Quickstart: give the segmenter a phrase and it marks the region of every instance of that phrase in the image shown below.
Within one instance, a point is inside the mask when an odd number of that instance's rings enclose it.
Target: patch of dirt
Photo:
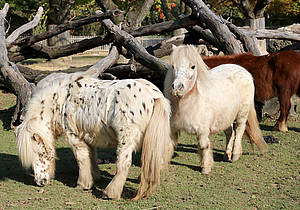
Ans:
[[[89,56],[75,55],[77,56],[71,56],[48,60],[31,60],[23,62],[21,65],[28,67],[35,70],[47,71],[51,71],[64,70],[68,69],[71,67],[80,67],[92,65],[104,57],[106,55],[101,56],[97,55],[98,56],[93,55]]]

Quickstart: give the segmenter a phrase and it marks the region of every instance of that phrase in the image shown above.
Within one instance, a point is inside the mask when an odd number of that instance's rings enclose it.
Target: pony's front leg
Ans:
[[[132,161],[132,153],[135,148],[135,143],[130,141],[134,139],[132,139],[132,135],[130,139],[125,139],[120,141],[118,147],[117,152],[116,173],[114,177],[107,187],[106,188],[103,193],[103,197],[105,198],[116,199],[120,199],[122,193],[123,187],[127,178],[129,169],[131,165]]]
[[[171,139],[172,139],[174,143],[174,147],[176,147],[178,144],[178,140],[179,136],[180,132],[179,134],[180,131],[174,128],[172,128],[171,131]]]
[[[79,176],[77,181],[77,185],[82,188],[85,189],[89,189],[91,188],[93,184],[92,167],[91,158],[91,154],[94,150],[90,147],[82,140],[75,136],[76,135],[71,134],[68,139],[72,149],[79,168]]]
[[[224,160],[229,161],[231,161],[234,141],[235,139],[235,132],[234,125],[231,125],[230,127],[225,130],[224,131],[226,138],[226,146],[224,156]]]
[[[201,161],[201,166],[202,170],[201,171],[202,174],[209,174],[211,171],[213,164],[213,158],[212,145],[208,137],[209,135],[209,133],[205,133],[207,134],[202,134],[197,137],[198,139],[198,145],[199,153]]]

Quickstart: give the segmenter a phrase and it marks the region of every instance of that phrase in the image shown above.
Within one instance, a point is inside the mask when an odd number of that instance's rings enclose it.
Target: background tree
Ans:
[[[116,76],[119,78],[128,78],[141,77],[146,78],[160,86],[164,77],[164,73],[171,67],[158,57],[169,54],[171,48],[171,44],[180,44],[185,43],[196,44],[203,40],[212,44],[227,54],[238,53],[245,51],[251,51],[258,55],[255,41],[257,34],[245,34],[247,31],[242,30],[223,18],[215,14],[200,0],[184,0],[181,2],[168,0],[163,3],[160,1],[153,1],[150,10],[151,1],[143,1],[143,6],[147,5],[148,10],[163,14],[157,23],[149,25],[141,25],[147,22],[141,22],[142,18],[137,17],[145,17],[146,12],[139,13],[136,9],[141,7],[140,2],[133,0],[124,2],[116,1],[117,5],[111,0],[94,0],[98,4],[94,6],[88,12],[101,7],[102,12],[96,12],[80,18],[72,16],[73,13],[66,12],[62,7],[63,3],[68,3],[68,8],[76,8],[76,4],[72,0],[60,1],[56,0],[51,8],[57,8],[62,23],[44,32],[33,35],[19,35],[24,33],[23,27],[17,29],[11,33],[7,33],[5,17],[7,16],[7,4],[1,12],[0,23],[1,38],[0,65],[1,69],[0,80],[0,88],[2,82],[9,90],[18,96],[18,111],[22,109],[32,90],[41,78],[45,77],[49,73],[33,71],[14,64],[18,62],[30,58],[45,58],[50,59],[75,54],[99,46],[107,44],[112,44],[112,48],[109,55],[90,68],[80,70],[87,70],[85,74],[102,75],[104,70],[109,78]],[[67,43],[61,46],[55,46],[51,47],[39,44],[40,41],[56,36],[70,30],[78,30],[78,28],[93,23],[100,25],[106,28],[95,35],[98,35],[92,38],[86,39],[76,43]],[[149,35],[170,34],[175,30],[180,28],[186,28],[188,32],[174,39],[167,40],[154,46],[150,46],[145,49],[134,37]],[[187,16],[181,16],[174,19],[168,20],[164,13],[163,6],[167,6],[170,10],[191,7],[192,14]],[[120,53],[128,58],[132,58],[131,63],[111,67],[115,62]],[[293,39],[297,40],[297,36],[293,36],[285,32],[281,37],[288,39]],[[34,20],[35,24],[25,25],[26,31],[28,31],[38,24]],[[114,10],[119,7],[121,3],[127,11]],[[42,14],[40,10],[33,20],[38,16],[40,20]],[[78,5],[84,5],[79,3],[85,1],[78,1]],[[189,14],[188,9],[183,10]],[[119,23],[123,23],[121,29]],[[50,77],[55,78],[57,74]],[[172,16],[176,13],[172,11]]]

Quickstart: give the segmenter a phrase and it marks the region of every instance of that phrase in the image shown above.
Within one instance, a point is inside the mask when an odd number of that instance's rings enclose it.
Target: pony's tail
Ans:
[[[28,128],[27,121],[23,121],[23,123],[17,127],[16,132],[17,147],[19,155],[19,158],[21,162],[23,167],[27,169],[31,167],[33,160],[32,141],[31,143],[30,133],[28,132]]]
[[[155,100],[153,113],[145,133],[144,138],[142,149],[141,162],[142,164],[141,169],[140,184],[136,195],[132,200],[137,200],[149,197],[155,190],[160,178],[160,174],[161,170],[165,168],[168,164],[173,154],[174,147],[173,142],[171,138],[170,126],[170,122],[169,120],[171,112],[170,104],[168,100],[164,98],[159,98]]]
[[[254,142],[262,153],[263,153],[267,151],[267,145],[263,138],[259,125],[255,109],[254,105],[254,101],[251,105],[250,111],[248,117],[248,119],[246,125],[246,133],[252,145],[252,149],[255,149],[253,148],[253,144]]]

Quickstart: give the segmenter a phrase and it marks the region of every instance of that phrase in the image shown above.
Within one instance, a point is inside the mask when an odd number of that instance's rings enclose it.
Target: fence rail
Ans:
[[[66,35],[64,36],[60,36],[56,42],[55,46],[61,46],[63,45],[75,43],[81,41],[85,39],[90,39],[96,37],[94,36],[70,36]],[[136,39],[141,43],[144,48],[145,46],[145,48],[149,46],[154,45],[161,42],[167,38],[164,37],[137,37]],[[109,51],[110,45],[111,44],[106,44],[108,45],[104,45],[93,48],[88,50],[82,53],[92,53],[90,52],[96,53],[100,51],[102,52]],[[47,40],[44,40],[39,43],[46,45],[47,45]]]

